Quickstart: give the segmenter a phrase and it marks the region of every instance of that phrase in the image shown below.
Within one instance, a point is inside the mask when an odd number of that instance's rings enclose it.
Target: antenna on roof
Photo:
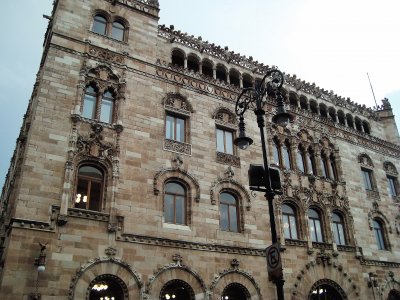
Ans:
[[[376,107],[378,107],[376,99],[372,85],[370,79],[368,72],[367,71],[367,75],[370,85],[371,89],[374,99]]]

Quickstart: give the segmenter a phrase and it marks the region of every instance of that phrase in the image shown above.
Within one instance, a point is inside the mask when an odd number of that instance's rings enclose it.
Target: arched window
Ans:
[[[77,180],[77,185],[75,197],[74,201],[75,203],[75,208],[87,209],[97,211],[101,211],[102,207],[103,190],[104,180],[104,175],[102,171],[98,168],[94,166],[90,165],[83,165],[78,169]]]
[[[332,281],[327,279],[321,279],[313,285],[309,294],[308,299],[309,300],[343,300],[348,298],[343,296],[345,296],[345,292],[343,290],[339,285]]]
[[[233,69],[232,68],[229,72],[230,85],[231,84],[235,86],[238,87],[240,86],[240,74],[237,70]]]
[[[367,121],[363,121],[362,123],[363,129],[366,134],[370,134],[370,126],[368,122]]]
[[[187,224],[186,223],[186,191],[184,187],[180,183],[176,182],[169,182],[165,184],[164,201],[164,222],[168,223],[183,225]]]
[[[113,121],[114,100],[113,94],[108,89],[103,95],[102,100],[101,98],[100,117],[100,121],[107,123],[112,123]]]
[[[310,100],[309,104],[311,112],[315,114],[318,114],[318,105],[316,101],[314,100]]]
[[[386,250],[387,248],[387,243],[385,239],[383,222],[381,220],[377,219],[373,219],[372,224],[373,222],[373,228],[375,236],[377,246],[379,250]]]
[[[329,116],[332,122],[336,122],[337,121],[336,116],[336,112],[334,108],[332,107],[330,107],[328,111],[329,112]]]
[[[272,150],[273,154],[274,162],[276,165],[281,166],[281,156],[280,147],[279,143],[277,139],[274,139],[272,145]]]
[[[94,87],[91,85],[86,88],[83,104],[82,116],[89,119],[99,120],[99,121],[107,123],[113,123],[114,102],[114,98],[113,94],[111,90],[107,90],[100,98],[98,93]]]
[[[112,24],[112,26],[111,37],[117,40],[122,41],[124,40],[124,36],[125,26],[119,21],[114,21]]]
[[[227,192],[222,192],[220,195],[220,229],[226,231],[237,232],[239,231],[238,220],[239,216],[238,211],[238,206],[237,199],[231,194]]]
[[[283,165],[285,168],[286,169],[290,169],[292,168],[291,159],[291,150],[290,145],[288,141],[286,141],[283,145],[282,149],[283,159]]]
[[[86,118],[93,119],[95,119],[96,112],[97,98],[97,92],[93,86],[88,86],[86,89],[84,98],[82,116]]]
[[[321,117],[324,118],[328,118],[328,113],[326,105],[321,103],[319,106],[320,114]]]
[[[308,172],[307,171],[307,163],[306,154],[304,149],[300,144],[297,150],[297,166],[300,171],[304,173]]]
[[[253,81],[252,77],[248,74],[243,74],[242,78],[243,84],[243,88],[248,88],[253,86]]]
[[[227,81],[227,72],[224,66],[222,65],[217,65],[216,70],[216,79],[218,79],[225,82]]]
[[[310,208],[308,211],[309,225],[311,240],[314,242],[324,242],[320,214],[314,209]]]
[[[298,106],[298,102],[297,95],[294,93],[290,93],[289,96],[289,101],[290,105],[296,107]]]
[[[191,53],[188,57],[187,62],[187,68],[195,72],[199,72],[199,59],[196,55],[192,54]]]
[[[330,178],[337,181],[338,179],[338,175],[337,170],[335,157],[334,156],[332,152],[330,156],[329,157],[330,167],[331,175],[330,173]]]
[[[300,98],[300,105],[301,109],[307,110],[308,108],[308,99],[306,97],[302,95]]]
[[[172,58],[171,56],[172,64],[173,65],[178,66],[183,68],[184,66],[185,55],[184,55],[183,51],[176,49],[175,48],[172,52]]]
[[[161,300],[195,300],[195,296],[194,292],[192,288],[189,284],[182,280],[176,279],[174,279],[169,281],[165,284],[161,290],[159,298]]]
[[[309,174],[317,175],[315,159],[315,157],[313,149],[310,147],[309,146],[307,153],[307,169]]]
[[[221,300],[246,300],[251,298],[251,296],[247,289],[242,284],[236,283],[232,283],[230,284],[224,288]]]
[[[345,116],[343,111],[339,110],[337,114],[338,116],[338,118],[339,124],[343,125],[347,125],[346,124]]]
[[[351,114],[347,114],[346,117],[348,127],[353,128],[354,128],[354,124],[353,117]]]
[[[88,300],[108,299],[109,300],[125,299],[124,288],[127,289],[123,281],[116,276],[109,274],[105,274],[97,277],[93,280],[89,286],[90,291]]]
[[[357,117],[356,116],[354,120],[355,124],[356,130],[362,132],[363,130],[363,128],[361,120]]]
[[[298,239],[296,216],[294,209],[290,206],[286,204],[282,204],[282,215],[283,223],[284,235],[286,239]]]
[[[321,165],[322,177],[326,178],[330,178],[330,174],[329,167],[330,163],[328,158],[324,152],[325,151],[321,151]]]
[[[213,65],[211,61],[205,59],[202,63],[202,74],[208,77],[213,78]]]
[[[94,16],[93,22],[92,31],[99,34],[104,35],[106,35],[107,23],[107,21],[105,17],[101,15],[98,14]]]
[[[338,213],[334,212],[333,214],[332,212],[332,224],[335,242],[338,245],[345,245],[346,243],[344,227],[344,223],[342,218]]]

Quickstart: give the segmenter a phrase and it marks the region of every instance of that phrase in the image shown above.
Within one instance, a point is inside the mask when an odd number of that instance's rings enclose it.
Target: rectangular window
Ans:
[[[106,99],[102,99],[101,106],[100,121],[103,122],[112,124],[113,107],[113,103],[115,103],[111,100]]]
[[[388,189],[389,193],[392,197],[396,197],[397,195],[397,177],[387,176],[388,185]]]
[[[229,154],[233,155],[233,133],[230,131],[225,130],[217,128],[216,132],[217,146],[217,151],[220,152]]]
[[[364,183],[364,186],[366,190],[373,190],[372,172],[372,171],[365,169],[361,169]]]
[[[168,139],[173,140],[180,142],[185,142],[185,119],[178,117],[167,115],[166,118],[166,133],[165,137]]]

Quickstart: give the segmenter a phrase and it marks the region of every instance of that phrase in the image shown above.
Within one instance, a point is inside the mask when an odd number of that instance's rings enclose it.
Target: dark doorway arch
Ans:
[[[321,279],[316,282],[312,287],[309,293],[308,300],[346,300],[348,299],[345,293],[341,287],[335,282],[331,280],[327,279]]]
[[[251,298],[250,294],[246,288],[242,284],[236,283],[231,283],[224,288],[221,300],[246,300]]]
[[[195,300],[195,296],[194,292],[192,288],[189,284],[182,280],[176,279],[168,281],[161,290],[159,298],[161,300]]]
[[[104,275],[97,276],[90,284],[88,289],[89,295],[87,299],[90,300],[106,299],[115,300],[123,300],[128,299],[128,295],[127,288],[124,282],[118,277],[114,275],[108,274],[102,274]]]
[[[400,291],[398,290],[393,289],[389,292],[387,300],[400,300]]]

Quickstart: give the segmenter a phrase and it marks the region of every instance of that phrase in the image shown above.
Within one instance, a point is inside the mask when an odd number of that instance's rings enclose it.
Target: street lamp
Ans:
[[[271,179],[276,181],[276,172],[271,172],[268,163],[266,148],[264,131],[265,123],[264,118],[265,112],[263,99],[266,97],[272,97],[276,99],[277,105],[277,114],[272,118],[272,122],[285,127],[294,117],[285,111],[282,94],[280,90],[284,81],[284,76],[279,70],[270,68],[259,83],[254,87],[244,88],[236,101],[235,111],[239,118],[239,135],[234,142],[240,149],[245,149],[253,143],[252,139],[246,136],[245,130],[244,115],[248,108],[253,109],[257,118],[257,122],[260,132],[264,168],[264,172],[263,176],[265,189],[258,188],[254,190],[265,191],[265,197],[268,202],[269,208],[270,226],[271,230],[272,244],[278,245],[275,217],[273,207],[273,199],[276,193],[271,186]],[[284,285],[283,273],[281,271],[279,276],[273,279],[277,289],[277,294],[278,300],[284,300],[283,284]],[[270,79],[266,82],[267,77]]]

